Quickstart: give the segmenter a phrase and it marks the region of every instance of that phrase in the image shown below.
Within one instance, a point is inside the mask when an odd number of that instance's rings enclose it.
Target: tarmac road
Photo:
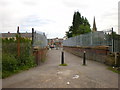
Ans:
[[[54,50],[49,50],[47,54],[47,58],[46,62],[37,67],[27,70],[2,80],[3,85],[2,83],[3,88],[118,88],[118,74],[108,70],[107,67],[109,67],[101,63],[89,60],[87,60],[87,66],[83,66],[82,63],[82,58],[79,57],[67,52],[65,52],[65,63],[69,64],[66,66],[59,66],[61,57],[61,50],[56,50],[52,49]]]

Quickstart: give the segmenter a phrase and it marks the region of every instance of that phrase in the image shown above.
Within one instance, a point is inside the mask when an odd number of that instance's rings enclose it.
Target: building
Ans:
[[[11,32],[6,33],[2,33],[2,39],[9,38],[7,39],[14,38],[16,41],[16,35],[19,34],[20,34],[22,38],[27,38],[31,40],[32,40],[32,33],[26,33],[28,32],[24,33],[20,33],[19,31],[19,27],[17,27],[17,33],[9,33]]]
[[[93,27],[92,31],[94,32],[97,31],[96,22],[95,23],[95,18],[94,16]]]
[[[62,47],[63,42],[63,38],[54,38],[52,39],[48,39],[48,44],[49,46],[54,45],[56,47]]]
[[[2,37],[3,39],[8,38],[8,39],[13,38],[16,40],[16,37],[17,33],[13,33],[7,32],[9,33],[2,33]],[[32,39],[32,33],[20,33],[21,37],[30,39],[31,41]]]

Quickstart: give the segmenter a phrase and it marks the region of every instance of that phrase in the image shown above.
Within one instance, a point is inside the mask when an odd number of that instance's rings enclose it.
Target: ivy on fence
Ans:
[[[34,56],[32,54],[32,49],[31,40],[28,40],[30,39],[20,37],[20,55],[18,58],[17,53],[17,40],[13,38],[9,39],[8,38],[4,39],[2,39],[2,78],[8,77],[9,76],[22,70],[25,70],[31,67],[34,67],[36,65],[34,60]]]

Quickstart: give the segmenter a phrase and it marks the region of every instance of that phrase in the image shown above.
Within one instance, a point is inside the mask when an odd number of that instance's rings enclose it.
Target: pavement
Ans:
[[[64,50],[65,62],[68,65],[66,66],[59,66],[61,58],[61,50],[56,50],[52,49],[54,50],[49,50],[47,54],[47,58],[44,64],[43,62],[41,65],[22,72],[9,77],[2,80],[2,84],[3,88],[118,88],[118,74],[111,71],[107,69],[108,66],[99,62],[94,61],[90,60],[87,60],[87,65],[85,66],[82,65],[82,61],[83,59],[79,57],[65,51]]]

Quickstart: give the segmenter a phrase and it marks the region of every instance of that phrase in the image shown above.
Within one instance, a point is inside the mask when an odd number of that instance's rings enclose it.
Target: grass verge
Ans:
[[[117,68],[109,67],[107,69],[119,74],[120,74],[120,72]]]
[[[59,64],[59,66],[67,66],[67,64]]]

